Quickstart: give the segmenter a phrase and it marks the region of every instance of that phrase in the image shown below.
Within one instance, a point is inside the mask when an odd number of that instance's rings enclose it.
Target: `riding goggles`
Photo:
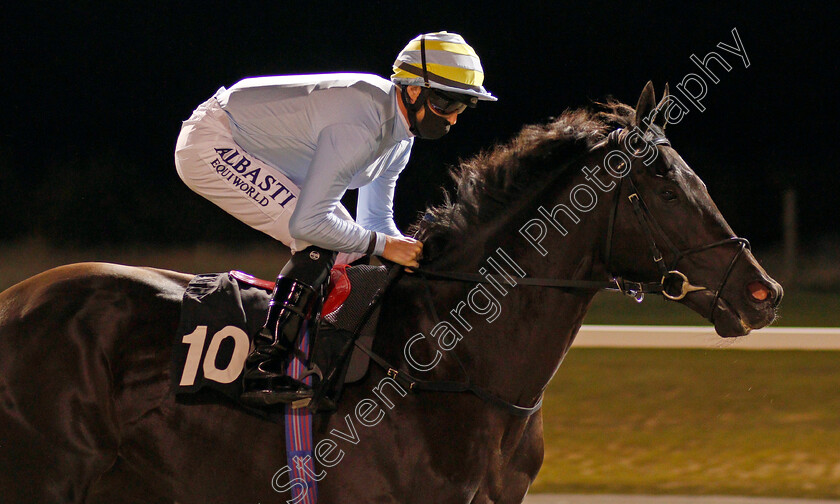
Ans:
[[[438,90],[430,89],[427,98],[427,102],[433,111],[441,115],[448,115],[455,113],[461,114],[468,106],[475,107],[475,103],[476,99],[466,95],[460,95],[455,93],[451,93]]]

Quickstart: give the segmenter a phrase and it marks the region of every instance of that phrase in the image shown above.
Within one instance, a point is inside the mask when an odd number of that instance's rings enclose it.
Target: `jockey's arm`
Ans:
[[[410,153],[411,144],[406,142],[398,147],[391,159],[384,160],[389,164],[381,175],[368,184],[359,189],[356,217],[356,222],[366,229],[390,236],[401,237],[402,235],[395,223],[393,210],[394,196],[397,180],[400,174],[407,165]]]
[[[289,228],[291,236],[330,250],[349,253],[365,253],[368,249],[373,233],[352,221],[339,218],[334,212],[354,176],[376,146],[367,131],[357,126],[339,124],[324,129],[318,139],[318,145],[302,186],[295,210],[290,219]],[[377,237],[374,252],[380,255],[385,249],[385,236]]]
[[[360,188],[357,206],[357,222],[365,228],[386,236],[386,244],[381,256],[392,261],[406,266],[419,267],[418,261],[422,251],[422,243],[408,237],[403,236],[395,224],[393,217],[393,205],[396,182],[400,174],[407,164],[410,153],[410,144],[406,143],[395,154],[394,158],[387,160],[390,164],[383,174],[369,184]]]
[[[391,206],[393,199],[393,186],[407,159],[402,163],[402,167],[394,166],[391,174],[382,174],[386,179],[393,177],[393,181],[383,180],[382,186],[370,193],[366,192],[365,199],[379,191],[384,191],[386,202],[372,205],[365,203],[366,212],[374,208],[372,215],[385,216],[377,221],[376,233],[354,222],[340,218],[334,212],[353,177],[360,169],[375,147],[374,141],[364,129],[349,125],[336,125],[324,129],[319,137],[317,148],[289,223],[291,236],[331,250],[350,253],[355,252],[366,253],[374,239],[373,255],[378,255],[402,265],[416,266],[423,243],[401,236],[394,223]],[[382,203],[387,205],[387,211],[381,208]]]

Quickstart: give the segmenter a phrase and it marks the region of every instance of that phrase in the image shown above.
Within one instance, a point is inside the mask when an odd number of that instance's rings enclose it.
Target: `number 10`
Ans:
[[[225,384],[233,382],[241,373],[250,347],[249,338],[243,330],[234,326],[227,326],[214,334],[203,360],[203,374],[206,379]],[[181,387],[194,385],[199,365],[202,360],[202,355],[207,334],[208,326],[197,326],[193,332],[184,336],[182,342],[189,345],[189,348],[180,383]],[[225,338],[234,338],[234,349],[230,360],[223,370],[216,367],[216,358],[220,347]]]

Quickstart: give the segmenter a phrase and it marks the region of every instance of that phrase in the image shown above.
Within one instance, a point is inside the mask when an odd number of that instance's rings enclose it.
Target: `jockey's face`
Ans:
[[[418,122],[422,121],[425,116],[427,109],[436,115],[445,119],[451,125],[456,124],[458,115],[462,113],[466,109],[465,105],[447,113],[445,107],[437,106],[440,100],[429,100],[427,97],[427,103],[429,106],[422,107],[417,113],[417,120]],[[417,86],[408,86],[408,92],[412,103],[414,103],[420,95],[421,87]],[[429,94],[436,92],[430,89]]]
[[[425,99],[422,107],[415,112],[415,120],[418,137],[426,139],[437,139],[449,132],[450,127],[457,122],[457,116],[462,112],[464,107],[456,107],[456,110],[449,113],[439,112],[435,109],[440,107],[430,106],[430,101]],[[407,90],[409,98],[413,104],[419,98],[421,90],[420,86],[408,86]]]
[[[447,114],[442,114],[437,111],[433,106],[425,106],[419,110],[417,116],[418,122],[422,121],[425,116],[425,112],[428,108],[433,114],[445,119],[450,125],[456,124],[458,115],[463,111],[454,112]]]

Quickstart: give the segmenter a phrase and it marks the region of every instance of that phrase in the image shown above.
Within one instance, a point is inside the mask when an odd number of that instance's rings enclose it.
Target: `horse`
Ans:
[[[515,137],[462,162],[455,170],[456,196],[429,210],[412,230],[425,244],[423,265],[414,273],[404,273],[383,297],[374,351],[394,367],[388,371],[372,365],[363,381],[347,385],[336,411],[314,415],[319,502],[350,502],[521,503],[543,462],[541,397],[572,344],[594,295],[607,286],[629,295],[660,294],[695,311],[713,323],[720,337],[739,337],[773,322],[783,291],[757,262],[744,239],[737,237],[721,215],[702,182],[666,139],[668,93],[657,104],[652,84],[647,83],[635,108],[612,99],[567,112],[542,124],[527,126]],[[284,429],[234,404],[181,404],[170,389],[170,362],[182,295],[192,275],[148,268],[84,262],[55,268],[30,278],[0,293],[0,494],[5,503],[246,503],[286,501],[291,495],[282,468],[286,465]],[[484,393],[411,391],[388,378],[408,371],[424,380],[468,383]]]

